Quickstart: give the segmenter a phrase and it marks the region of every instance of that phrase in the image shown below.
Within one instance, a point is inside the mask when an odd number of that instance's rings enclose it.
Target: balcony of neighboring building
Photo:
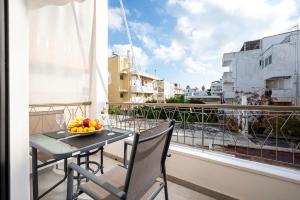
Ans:
[[[233,52],[229,53],[224,53],[223,56],[222,61],[222,65],[223,67],[227,67],[231,65],[232,65],[235,55],[235,53]]]
[[[290,43],[282,43],[274,45],[273,45],[264,51],[259,61],[258,61],[261,69],[262,75],[265,80],[274,77],[292,76],[294,75],[296,66],[295,48],[293,45],[292,47]]]
[[[286,76],[288,77],[273,77],[269,79],[266,80],[266,87],[272,91],[272,95],[271,96],[273,97],[275,101],[279,101],[292,102],[294,101],[295,93],[295,88],[294,90],[292,86],[293,84],[292,77]]]
[[[119,92],[122,93],[127,93],[128,91],[128,89],[126,88],[119,88]]]
[[[232,76],[232,72],[224,72],[222,78],[223,84],[226,83],[233,83],[234,81],[233,77]]]
[[[135,85],[131,85],[131,92],[134,93],[146,93],[151,94],[158,93],[158,91],[156,87],[152,86],[143,86]]]
[[[156,75],[140,71],[133,70],[132,72],[131,70],[131,73],[132,75],[141,77],[152,80],[156,80],[158,79]]]

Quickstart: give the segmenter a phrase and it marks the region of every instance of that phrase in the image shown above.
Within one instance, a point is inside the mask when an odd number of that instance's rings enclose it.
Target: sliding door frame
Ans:
[[[9,116],[10,118],[9,111],[9,33],[8,6],[9,0],[0,0],[0,84],[0,94],[1,92],[0,101],[0,165],[1,163],[0,170],[0,199],[10,200],[10,178],[9,173],[10,175],[9,142]]]

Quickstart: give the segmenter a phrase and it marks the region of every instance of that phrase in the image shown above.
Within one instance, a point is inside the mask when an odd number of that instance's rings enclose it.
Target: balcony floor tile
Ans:
[[[174,200],[214,200],[214,198],[205,195],[189,189],[169,181],[169,199]],[[57,170],[54,166],[52,170],[52,168],[45,171],[39,175],[39,188],[40,194],[49,188],[59,180],[63,177],[63,170]],[[45,196],[43,200],[66,200],[66,180],[65,182]],[[106,157],[104,157],[104,173],[113,167],[120,163],[119,162]],[[156,199],[159,200],[164,200],[164,193],[165,192],[161,191]],[[80,196],[79,200],[90,200],[91,198],[84,194]],[[99,160],[99,155],[95,156],[92,156],[91,160]],[[62,169],[62,164],[59,164],[59,169]]]

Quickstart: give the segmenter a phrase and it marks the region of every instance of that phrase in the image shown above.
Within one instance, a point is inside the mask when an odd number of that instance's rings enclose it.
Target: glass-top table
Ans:
[[[40,198],[53,189],[59,184],[65,180],[66,176],[57,184],[40,196],[39,197],[38,190],[38,151],[47,155],[54,160],[52,162],[64,159],[65,161],[65,165],[64,167],[66,172],[67,159],[71,157],[77,157],[83,154],[88,153],[93,150],[101,148],[102,149],[101,153],[103,158],[103,147],[111,143],[121,140],[129,136],[134,132],[127,130],[117,128],[113,128],[110,130],[103,130],[99,131],[92,135],[85,136],[68,134],[67,132],[60,134],[57,132],[46,133],[36,134],[30,136],[30,145],[32,149],[32,177],[33,199],[36,200]]]
[[[30,146],[37,149],[42,152],[48,155],[54,159],[62,159],[66,158],[98,148],[119,140],[126,138],[133,133],[128,130],[120,129],[116,128],[112,128],[113,135],[109,134],[110,130],[103,130],[96,133],[92,135],[83,136],[79,135],[57,134],[56,132],[31,135],[30,138]]]

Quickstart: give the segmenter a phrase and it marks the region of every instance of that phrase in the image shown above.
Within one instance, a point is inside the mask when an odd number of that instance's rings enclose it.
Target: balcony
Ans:
[[[229,83],[234,83],[234,80],[232,76],[232,72],[224,72],[222,78],[222,80],[224,84]]]
[[[131,92],[134,93],[145,93],[149,94],[156,93],[158,92],[156,88],[152,86],[131,86]]]
[[[234,58],[234,53],[225,53],[224,55],[223,53],[222,65],[223,67],[227,67],[231,65],[232,65]]]
[[[169,183],[169,192],[172,199],[269,199],[289,197],[289,199],[297,199],[300,194],[300,176],[299,172],[300,162],[300,137],[293,135],[293,124],[300,124],[300,107],[255,106],[209,105],[177,104],[163,104],[121,103],[119,104],[109,104],[110,109],[115,111],[109,115],[112,126],[139,132],[152,127],[168,118],[176,119],[176,124],[170,149],[171,157],[167,159],[167,168]],[[91,102],[68,104],[54,104],[30,105],[29,112],[65,109],[66,123],[77,116],[88,116]],[[123,140],[105,146],[105,171],[123,161]],[[40,191],[44,191],[63,176],[61,162],[57,168],[53,166],[43,169],[39,175],[40,185]],[[47,195],[44,199],[65,199],[66,191],[66,184],[63,184]],[[99,161],[99,153],[91,157],[91,161]],[[156,199],[164,199],[163,191]],[[275,186],[279,190],[273,191]]]
[[[183,186],[175,183],[169,180],[169,195],[170,193],[169,199],[176,200],[188,199],[209,200],[214,200],[214,198]],[[40,190],[44,191],[46,190],[56,183],[56,181],[61,179],[63,177],[62,172],[63,165],[59,164],[57,170],[56,167],[51,167],[43,171],[40,176]],[[66,196],[66,191],[67,187],[66,184],[63,184],[58,187],[52,192],[43,199],[48,200],[65,200]],[[105,156],[104,159],[105,166],[104,173],[105,173],[117,165],[121,165],[123,163],[113,159],[109,156]],[[90,157],[92,161],[99,162],[99,154]],[[156,199],[157,200],[164,200],[164,193],[160,192]],[[80,199],[91,200],[90,196],[82,195]]]
[[[1,155],[6,155],[0,164],[9,170],[1,170],[1,174],[7,175],[8,179],[3,182],[5,192],[11,195],[11,199],[30,199],[29,193],[30,189],[29,179],[33,177],[30,171],[29,135],[30,127],[28,117],[28,112],[63,110],[65,123],[79,116],[95,118],[100,116],[101,110],[106,112],[108,72],[107,65],[107,14],[108,8],[107,1],[102,1],[68,2],[51,1],[42,3],[31,1],[29,8],[26,1],[11,1],[8,9],[5,9],[4,21],[5,44],[10,43],[4,48],[6,61],[0,65],[6,70],[3,74],[6,83],[2,85],[4,99],[4,123],[1,140],[5,145],[1,146]],[[176,119],[176,125],[170,149],[171,156],[167,158],[167,165],[170,199],[285,199],[298,200],[300,195],[300,177],[299,168],[300,162],[299,123],[300,107],[250,106],[175,104],[133,104],[109,104],[110,108],[115,107],[114,111],[108,110],[110,120],[113,126],[138,132],[150,128],[167,119]],[[62,162],[53,160],[52,167],[41,166],[38,175],[40,195],[62,177]],[[105,172],[123,160],[123,140],[110,144],[105,144]],[[66,181],[41,199],[66,199]],[[154,86],[140,89],[136,86],[135,91],[142,93],[158,93]],[[233,60],[224,57],[223,66],[231,65]],[[99,162],[99,154],[95,154],[90,160]],[[162,190],[157,199],[164,199]],[[61,23],[50,23],[54,18]],[[54,124],[42,123],[41,126],[50,126]],[[5,19],[9,10],[9,20]],[[51,30],[55,30],[57,34],[51,34]],[[84,199],[91,199],[87,196],[83,196]],[[81,153],[77,151],[75,156]],[[70,158],[70,162],[75,160]]]
[[[128,89],[123,88],[119,88],[119,92],[123,93],[127,93],[128,91]]]

